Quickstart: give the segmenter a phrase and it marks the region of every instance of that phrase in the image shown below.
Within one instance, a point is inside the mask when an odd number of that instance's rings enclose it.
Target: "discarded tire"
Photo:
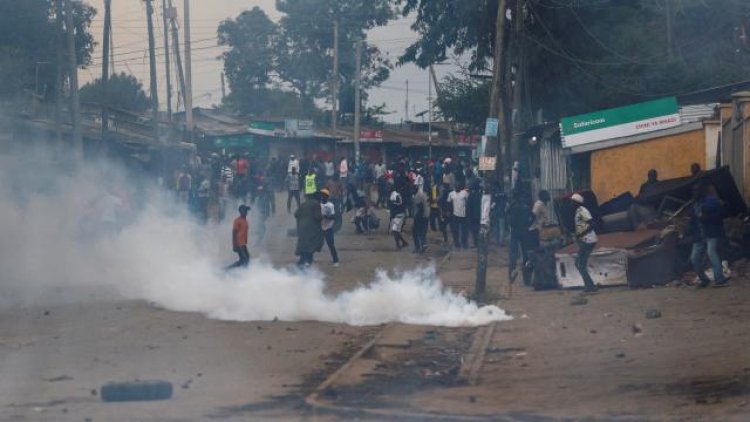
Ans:
[[[106,383],[101,389],[100,396],[104,402],[150,401],[163,400],[171,399],[173,392],[173,387],[170,382],[157,380],[155,381],[115,382]]]

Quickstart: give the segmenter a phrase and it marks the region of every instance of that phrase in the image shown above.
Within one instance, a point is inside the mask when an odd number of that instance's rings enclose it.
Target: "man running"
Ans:
[[[239,214],[241,215],[234,220],[232,233],[233,245],[233,250],[239,255],[239,260],[227,268],[227,270],[242,267],[247,267],[249,263],[250,255],[247,247],[249,226],[247,220],[247,214],[250,209],[250,207],[244,204],[239,206]]]

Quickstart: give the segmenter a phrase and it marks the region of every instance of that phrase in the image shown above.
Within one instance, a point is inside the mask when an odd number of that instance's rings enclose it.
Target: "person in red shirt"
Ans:
[[[250,209],[250,207],[246,205],[240,205],[239,210],[240,216],[235,219],[233,225],[232,234],[233,250],[239,255],[239,260],[227,268],[228,270],[240,267],[247,267],[249,263],[250,257],[249,252],[247,247],[249,226],[247,220],[247,214]]]
[[[246,157],[241,157],[237,159],[236,168],[236,174],[241,177],[245,177],[248,173],[249,163]]]

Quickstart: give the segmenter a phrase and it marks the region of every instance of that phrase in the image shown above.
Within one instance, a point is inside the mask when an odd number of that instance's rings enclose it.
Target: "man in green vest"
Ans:
[[[317,187],[317,183],[315,169],[313,166],[311,166],[305,178],[305,195],[314,195],[318,191]]]

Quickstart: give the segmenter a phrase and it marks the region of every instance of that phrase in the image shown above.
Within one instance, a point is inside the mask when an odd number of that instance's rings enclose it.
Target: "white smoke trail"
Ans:
[[[277,319],[288,321],[316,320],[357,325],[371,325],[395,321],[417,324],[448,326],[474,326],[511,318],[496,306],[480,306],[443,288],[433,268],[417,269],[394,278],[381,271],[372,283],[337,295],[326,295],[324,275],[314,271],[300,272],[290,269],[275,269],[269,263],[255,262],[250,269],[224,273],[217,253],[228,240],[224,228],[207,227],[196,224],[162,194],[151,193],[146,204],[131,223],[118,232],[101,234],[94,240],[82,240],[81,228],[93,223],[88,210],[109,192],[128,189],[124,176],[90,168],[70,177],[43,178],[41,186],[30,184],[20,166],[4,167],[0,174],[0,267],[5,301],[16,305],[66,297],[71,300],[85,300],[91,295],[149,301],[170,310],[202,313],[211,318],[240,321]]]

